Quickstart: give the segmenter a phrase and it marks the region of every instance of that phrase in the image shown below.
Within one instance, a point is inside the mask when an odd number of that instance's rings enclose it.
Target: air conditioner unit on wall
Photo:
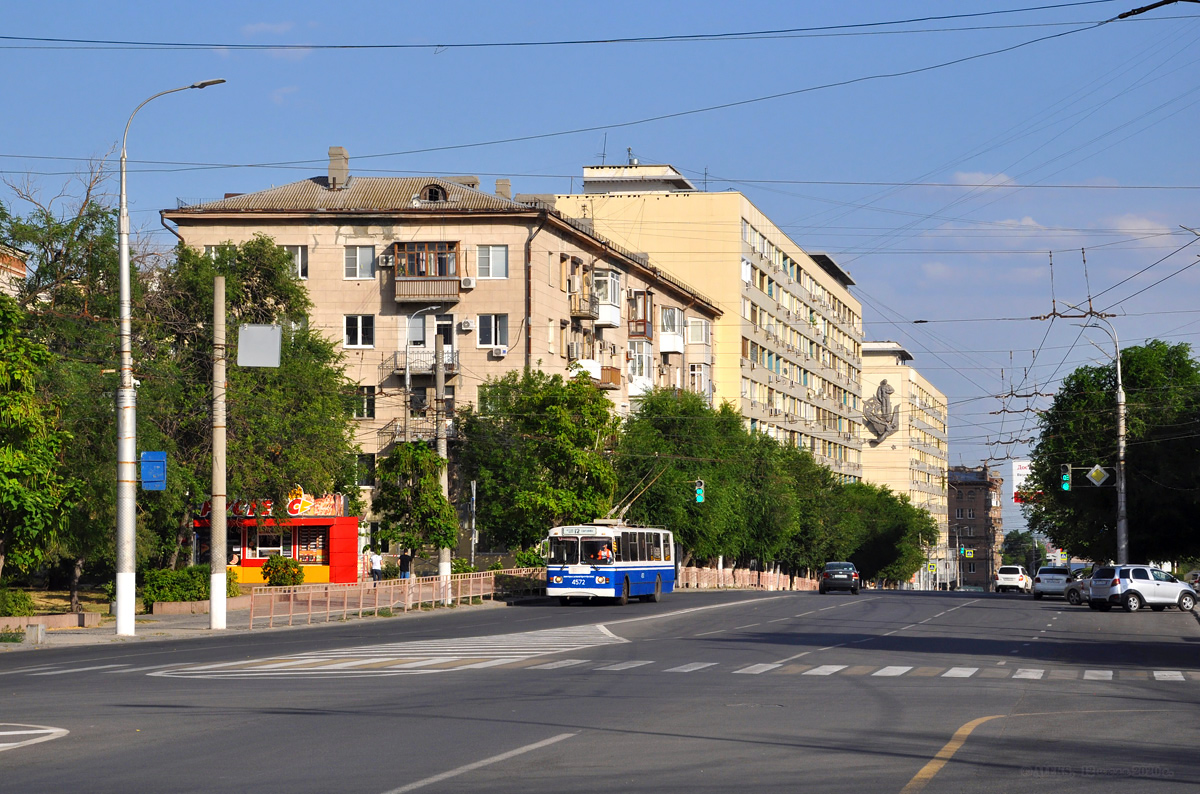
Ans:
[[[508,346],[499,346],[491,348],[491,352],[494,357],[504,357],[508,355]]]
[[[472,331],[475,327],[475,321],[472,319],[463,319],[460,323],[461,330],[466,331]]]
[[[462,277],[460,282],[463,289],[473,289],[476,285],[476,279],[473,277]]]
[[[570,275],[567,280],[568,284],[568,292],[572,294],[576,294],[580,292],[580,276]]]
[[[576,342],[567,343],[566,353],[569,360],[577,360],[583,358],[583,344]]]

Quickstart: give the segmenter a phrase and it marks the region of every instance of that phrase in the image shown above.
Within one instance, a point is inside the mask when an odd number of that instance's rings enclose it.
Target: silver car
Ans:
[[[1033,580],[1032,594],[1035,599],[1041,599],[1044,595],[1063,596],[1070,577],[1069,567],[1049,566],[1042,566],[1038,570]]]
[[[1023,566],[1011,565],[1000,566],[994,578],[994,588],[997,593],[1013,590],[1028,593],[1032,587],[1032,580]]]
[[[1089,602],[1091,575],[1091,569],[1075,571],[1072,575],[1064,591],[1064,596],[1069,604],[1076,606]]]
[[[1127,612],[1135,612],[1148,605],[1153,611],[1161,611],[1172,605],[1183,611],[1192,611],[1198,596],[1191,586],[1166,572],[1148,565],[1123,565],[1119,566],[1102,566],[1095,569],[1090,585],[1089,606],[1106,612],[1118,604]]]

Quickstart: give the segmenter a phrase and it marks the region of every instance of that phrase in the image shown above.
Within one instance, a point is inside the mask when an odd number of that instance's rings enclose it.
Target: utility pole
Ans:
[[[448,485],[448,453],[444,421],[445,391],[444,341],[440,332],[435,327],[435,359],[434,363],[435,379],[435,405],[434,409],[436,450],[443,463],[440,476],[442,495],[448,500],[449,496]],[[447,548],[438,548],[438,574],[444,583],[444,602],[448,604],[450,596],[449,581],[451,570],[451,550]]]
[[[471,500],[470,504],[471,522],[471,534],[470,563],[473,568],[475,564],[475,554],[478,537],[476,527],[476,480],[471,480]]]
[[[212,473],[210,525],[210,630],[222,630],[226,628],[227,533],[226,512],[226,353],[225,278],[219,275],[214,278],[213,344]]]
[[[1109,334],[1113,341],[1115,349],[1117,421],[1117,464],[1116,468],[1117,510],[1117,565],[1128,564],[1128,530],[1125,462],[1126,452],[1126,396],[1123,386],[1120,346],[1116,330],[1103,314],[1095,314],[1104,325],[1089,323],[1084,326],[1102,330]]]

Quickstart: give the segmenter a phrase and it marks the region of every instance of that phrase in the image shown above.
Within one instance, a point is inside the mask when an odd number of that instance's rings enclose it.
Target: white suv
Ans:
[[[1119,604],[1126,612],[1135,612],[1147,605],[1154,611],[1161,611],[1170,606],[1176,606],[1183,611],[1192,611],[1198,596],[1191,586],[1166,572],[1148,565],[1099,566],[1094,571],[1091,583],[1088,603],[1091,608],[1106,611]]]
[[[994,578],[995,592],[1004,592],[1011,590],[1028,593],[1032,590],[1032,580],[1025,568],[1021,566],[1006,565],[1000,567]]]

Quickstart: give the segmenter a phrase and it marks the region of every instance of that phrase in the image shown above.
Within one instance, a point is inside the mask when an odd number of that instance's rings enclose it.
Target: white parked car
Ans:
[[[1159,569],[1146,565],[1130,565],[1097,567],[1094,571],[1090,586],[1089,606],[1106,612],[1114,606],[1120,606],[1127,612],[1136,612],[1148,605],[1153,611],[1161,611],[1170,606],[1178,607],[1182,611],[1191,611],[1197,602],[1197,594],[1190,585]]]
[[[1038,570],[1033,580],[1032,592],[1035,599],[1041,599],[1044,595],[1063,596],[1070,579],[1070,572],[1068,567],[1062,566],[1042,566]]]
[[[1029,593],[1032,588],[1032,579],[1023,566],[1004,565],[1000,567],[994,578],[994,583],[996,592],[1016,591],[1025,593]]]

